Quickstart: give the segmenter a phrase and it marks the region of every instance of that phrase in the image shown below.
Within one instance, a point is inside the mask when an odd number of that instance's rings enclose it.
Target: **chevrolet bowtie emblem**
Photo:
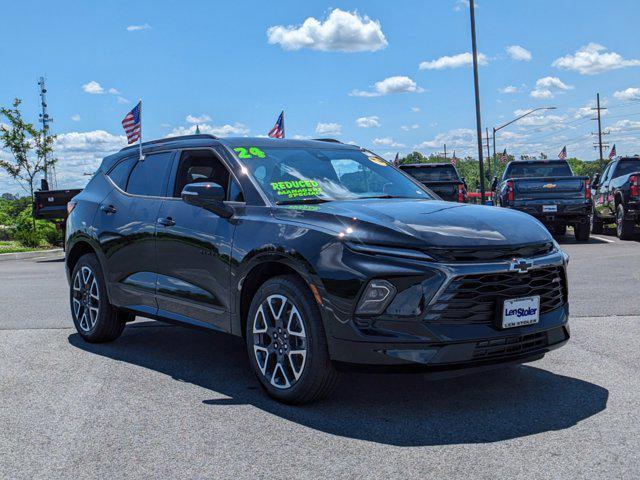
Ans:
[[[533,267],[533,262],[525,259],[517,259],[515,258],[511,260],[510,269],[512,271],[516,271],[520,273],[526,273],[529,269]]]
[[[543,188],[548,189],[556,188],[556,184],[550,183],[543,185]]]

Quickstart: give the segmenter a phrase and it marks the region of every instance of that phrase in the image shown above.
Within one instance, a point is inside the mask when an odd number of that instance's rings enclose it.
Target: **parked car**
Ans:
[[[543,223],[552,232],[559,235],[565,235],[568,224],[573,227],[576,241],[588,241],[590,234],[590,219],[592,212],[590,181],[588,177],[575,176],[566,160],[526,160],[509,162],[499,183],[495,177],[492,186],[492,191],[496,192],[498,203],[502,207],[520,210],[533,216]]]
[[[522,212],[435,200],[426,188],[376,155],[358,147],[337,142],[259,138],[217,138],[206,134],[162,139],[143,144],[144,159],[138,159],[138,146],[107,156],[85,189],[72,200],[68,219],[66,265],[70,288],[71,315],[79,335],[90,343],[115,340],[135,315],[244,336],[251,367],[268,394],[285,403],[306,403],[329,393],[340,369],[357,367],[463,372],[538,359],[569,340],[566,256],[541,224]]]
[[[615,223],[617,236],[621,239],[632,239],[635,225],[640,224],[640,157],[619,157],[610,162],[601,176],[597,173],[592,182],[594,211],[591,230],[594,233],[602,233],[605,224]]]
[[[82,189],[74,189],[50,190],[47,181],[43,179],[41,183],[41,189],[34,192],[33,214],[36,219],[47,220],[53,222],[59,230],[62,230],[63,248],[66,246],[64,244],[66,219],[68,214],[67,210],[67,206],[73,197],[80,193]]]
[[[466,203],[468,199],[467,194],[467,185],[465,179],[459,175],[457,170],[452,164],[444,163],[420,163],[416,164],[403,164],[398,167],[406,172],[438,195],[443,200],[462,203]]]

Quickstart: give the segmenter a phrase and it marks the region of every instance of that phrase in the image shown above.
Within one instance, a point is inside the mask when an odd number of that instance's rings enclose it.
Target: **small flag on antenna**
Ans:
[[[562,160],[566,159],[567,155],[566,145],[565,145],[558,155],[558,158]]]
[[[609,159],[612,159],[617,155],[616,148],[615,144],[614,144],[611,150],[609,155]]]
[[[277,120],[273,128],[269,131],[268,136],[272,138],[285,138],[284,115],[284,111],[282,111]]]

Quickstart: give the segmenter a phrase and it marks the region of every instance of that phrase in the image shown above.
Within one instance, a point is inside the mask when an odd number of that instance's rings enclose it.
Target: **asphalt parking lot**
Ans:
[[[225,335],[191,330],[148,321],[136,321],[115,343],[96,345],[85,344],[74,331],[68,309],[68,288],[60,255],[0,262],[0,478],[362,478],[367,477],[428,478],[638,478],[640,470],[640,241],[620,241],[609,235],[599,235],[588,244],[577,244],[568,237],[560,242],[572,258],[569,266],[572,338],[568,345],[539,361],[520,367],[447,380],[429,381],[420,375],[345,374],[332,398],[306,407],[286,407],[264,397],[248,368],[242,340]]]

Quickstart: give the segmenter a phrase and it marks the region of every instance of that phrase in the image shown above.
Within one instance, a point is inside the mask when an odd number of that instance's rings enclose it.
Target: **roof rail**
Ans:
[[[344,143],[336,139],[328,138],[317,138],[311,140],[318,141],[334,143]]]
[[[142,143],[142,147],[161,144],[179,140],[201,139],[204,138],[215,139],[219,138],[215,136],[210,134],[195,134],[191,135],[187,135],[170,137],[150,141]],[[139,145],[135,144],[123,148],[119,151],[123,151],[136,148],[135,149],[139,148]]]

